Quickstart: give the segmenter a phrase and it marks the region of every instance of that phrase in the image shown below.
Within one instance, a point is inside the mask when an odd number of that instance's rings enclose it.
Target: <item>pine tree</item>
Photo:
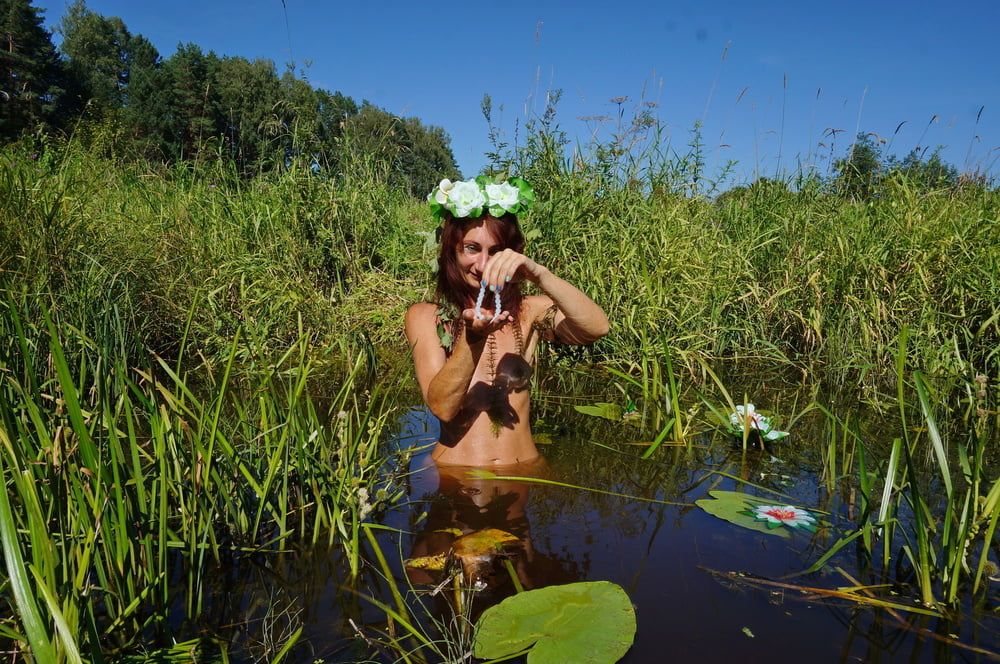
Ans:
[[[23,131],[44,123],[60,125],[70,110],[66,93],[68,82],[65,69],[52,43],[51,35],[42,25],[42,10],[32,6],[28,0],[0,0],[0,138],[9,139],[16,137]]]

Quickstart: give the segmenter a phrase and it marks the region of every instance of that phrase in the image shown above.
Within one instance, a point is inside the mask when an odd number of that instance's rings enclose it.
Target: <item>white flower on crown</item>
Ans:
[[[452,183],[447,197],[450,210],[455,217],[468,217],[473,209],[480,208],[486,203],[486,199],[479,185],[474,180]]]
[[[487,184],[485,187],[490,206],[498,206],[502,208],[506,211],[512,210],[519,202],[519,189],[506,182],[499,184]]]
[[[442,179],[434,193],[433,192],[434,200],[439,204],[446,205],[448,201],[448,193],[455,185],[448,179]]]

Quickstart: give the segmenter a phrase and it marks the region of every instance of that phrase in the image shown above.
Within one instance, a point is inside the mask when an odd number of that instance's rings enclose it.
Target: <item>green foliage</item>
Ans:
[[[618,662],[632,645],[636,629],[635,614],[630,600],[622,588],[616,584],[599,581],[552,586],[518,593],[483,612],[476,624],[475,656],[484,659],[498,659],[526,652],[528,664],[551,664],[571,662],[600,664]]]
[[[23,131],[33,131],[41,124],[62,125],[72,99],[65,95],[70,84],[64,64],[53,46],[50,33],[42,26],[41,10],[32,6],[28,0],[0,0],[0,37],[4,45],[0,52],[0,139],[9,140],[16,137]]]
[[[288,348],[281,358],[253,375],[234,371],[237,341],[222,365],[203,364],[196,371],[147,356],[141,368],[123,358],[107,337],[100,344],[43,312],[38,321],[21,302],[6,301],[0,314],[0,479],[7,487],[0,501],[0,541],[12,583],[0,590],[0,602],[9,607],[18,640],[28,641],[38,661],[81,661],[101,661],[106,654],[140,644],[144,629],[161,619],[172,602],[183,602],[187,617],[196,618],[201,611],[204,574],[224,557],[284,551],[293,542],[344,546],[353,573],[358,573],[361,528],[368,515],[390,503],[396,481],[381,468],[386,458],[379,447],[392,411],[380,394],[360,393],[364,362],[360,358],[339,386],[323,396],[323,407],[312,395],[311,354],[304,339]],[[177,588],[172,570],[186,569],[183,587]],[[120,326],[107,311],[109,327]]]
[[[441,179],[459,177],[448,135],[439,127],[427,126],[415,118],[401,118],[366,103],[361,105],[341,93],[318,89],[290,69],[279,75],[271,61],[219,56],[193,43],[183,43],[164,61],[146,37],[131,33],[121,18],[104,16],[87,8],[84,0],[76,0],[67,9],[60,24],[62,61],[41,23],[40,12],[26,0],[4,0],[0,7],[0,27],[10,47],[0,51],[0,92],[6,101],[0,107],[0,139],[11,141],[27,131],[62,129],[83,110],[82,123],[74,122],[74,134],[100,153],[120,159],[200,162],[221,158],[234,163],[243,178],[300,164],[333,176],[341,171],[345,131],[354,133],[353,147],[387,164],[394,185],[421,197]]]
[[[133,37],[119,17],[105,17],[87,9],[83,0],[76,0],[66,11],[61,21],[59,30],[63,38],[59,48],[68,58],[70,69],[86,98],[103,109],[118,109],[126,103],[132,65],[137,51],[145,47],[141,37]]]
[[[858,198],[869,198],[878,184],[883,174],[883,157],[878,139],[873,138],[871,134],[858,134],[846,157],[835,161],[834,166],[837,173],[836,184],[838,189],[846,195]]]

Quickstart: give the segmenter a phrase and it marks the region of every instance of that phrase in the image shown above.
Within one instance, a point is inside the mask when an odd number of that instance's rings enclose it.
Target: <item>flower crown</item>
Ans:
[[[510,178],[505,181],[500,176],[496,179],[486,176],[479,176],[474,179],[453,182],[445,178],[427,197],[434,218],[440,220],[446,210],[454,218],[473,218],[481,216],[487,210],[493,217],[500,217],[507,213],[518,215],[529,210],[534,200],[534,191],[526,181],[517,177]]]

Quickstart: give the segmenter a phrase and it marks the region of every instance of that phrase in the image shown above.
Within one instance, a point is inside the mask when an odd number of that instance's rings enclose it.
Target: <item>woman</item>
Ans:
[[[524,240],[516,218],[533,202],[533,190],[519,177],[500,184],[483,177],[455,184],[445,179],[428,197],[433,212],[443,223],[438,263],[437,302],[411,305],[406,316],[406,335],[413,352],[416,375],[427,406],[441,422],[441,436],[431,456],[439,465],[506,466],[529,462],[539,457],[529,426],[529,381],[539,338],[578,344],[592,343],[608,332],[608,320],[602,309],[582,292],[523,254]],[[542,294],[523,297],[519,287],[524,280],[533,283]]]

